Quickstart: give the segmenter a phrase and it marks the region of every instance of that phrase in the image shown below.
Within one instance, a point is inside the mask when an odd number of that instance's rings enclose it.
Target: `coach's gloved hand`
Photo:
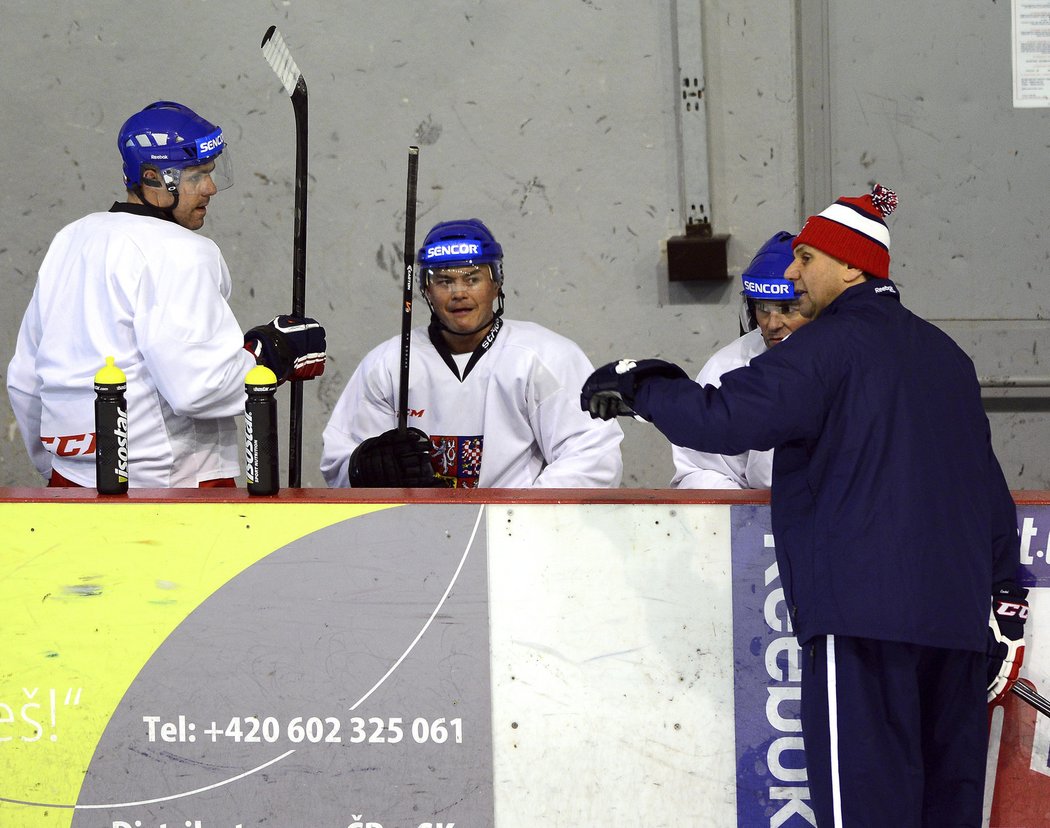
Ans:
[[[1025,646],[1023,638],[1024,626],[1028,616],[1029,606],[1025,599],[1029,591],[1010,581],[1003,581],[993,587],[988,639],[988,703],[999,702],[1009,691],[1018,678],[1023,661]]]
[[[634,397],[641,383],[653,377],[680,378],[688,379],[687,375],[678,365],[658,359],[648,359],[637,361],[630,359],[622,359],[617,362],[607,364],[594,371],[584,384],[581,394],[581,408],[590,413],[591,417],[607,420],[617,416],[631,416],[644,421],[633,409]]]
[[[403,432],[393,429],[378,436],[367,439],[356,448],[349,461],[349,486],[360,488],[439,487],[444,485],[436,476],[430,461],[432,445],[428,436],[419,429],[410,427]]]
[[[325,329],[313,318],[282,315],[276,317],[267,324],[252,328],[245,335],[245,349],[252,353],[258,361],[273,370],[280,381],[292,380],[297,381],[312,379],[323,374],[326,360],[326,344]]]

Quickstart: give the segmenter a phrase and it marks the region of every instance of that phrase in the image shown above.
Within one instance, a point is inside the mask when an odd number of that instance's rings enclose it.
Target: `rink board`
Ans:
[[[341,828],[363,826],[717,825],[726,826],[812,825],[798,717],[798,651],[787,627],[764,502],[701,503],[649,493],[631,502],[513,502],[512,498],[371,503],[325,498],[101,502],[90,499],[0,503],[4,545],[0,550],[0,825],[110,828],[232,828],[263,823]],[[1026,674],[1044,694],[1050,692],[1050,655],[1038,652],[1050,614],[1049,505],[1025,501],[1017,509],[1033,609]],[[1050,813],[1049,730],[1022,709],[1010,714],[1027,729],[1016,739],[1009,718],[998,757],[1008,796]]]

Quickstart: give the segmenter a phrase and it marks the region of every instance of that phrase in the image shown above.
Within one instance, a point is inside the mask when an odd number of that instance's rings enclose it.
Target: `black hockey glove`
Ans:
[[[416,428],[408,428],[404,433],[394,429],[364,441],[354,450],[349,462],[349,482],[351,487],[366,488],[438,487],[445,485],[436,477],[430,460],[432,445],[428,435]]]
[[[581,408],[595,419],[609,420],[617,416],[631,416],[645,420],[633,410],[634,397],[641,383],[652,377],[681,378],[689,379],[687,375],[678,365],[658,359],[648,359],[637,361],[630,359],[622,359],[617,362],[607,364],[594,371],[584,384],[581,394]]]
[[[990,704],[1000,701],[1010,690],[1018,678],[1023,661],[1025,646],[1023,636],[1025,623],[1028,617],[1029,605],[1025,599],[1029,591],[1010,581],[1003,581],[993,587],[988,637],[987,663],[988,689],[987,699]]]
[[[288,380],[299,381],[312,379],[323,374],[326,360],[326,341],[325,330],[314,318],[280,315],[264,325],[254,327],[245,334],[245,348],[255,356],[258,362],[269,367],[282,382]]]

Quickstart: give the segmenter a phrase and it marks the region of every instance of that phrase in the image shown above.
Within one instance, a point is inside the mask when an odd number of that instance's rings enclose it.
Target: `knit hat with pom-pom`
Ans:
[[[793,243],[793,248],[801,244],[808,245],[878,278],[888,278],[890,258],[889,254],[890,240],[888,229],[883,219],[894,211],[897,205],[897,196],[895,192],[876,184],[870,193],[856,198],[841,197],[818,215],[809,217]]]

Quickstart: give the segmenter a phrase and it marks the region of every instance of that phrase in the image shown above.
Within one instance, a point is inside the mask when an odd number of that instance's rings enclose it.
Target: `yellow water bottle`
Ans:
[[[277,426],[277,412],[275,396],[277,385],[276,375],[264,365],[258,365],[248,372],[245,379],[245,389],[247,396],[245,406],[244,437],[247,489],[250,495],[274,495],[280,490]]]
[[[98,371],[94,378],[95,402],[96,458],[96,489],[101,494],[125,494],[128,489],[128,419],[125,395],[126,387],[126,375],[115,365],[114,356],[107,356],[105,366]]]

